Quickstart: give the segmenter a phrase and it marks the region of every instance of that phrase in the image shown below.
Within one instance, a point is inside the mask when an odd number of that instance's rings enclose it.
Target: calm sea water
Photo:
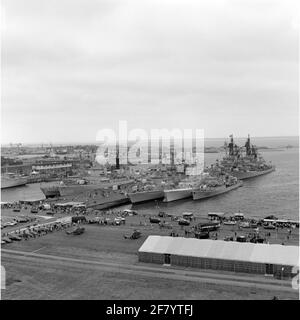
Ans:
[[[299,219],[299,151],[297,148],[261,152],[263,156],[267,161],[271,161],[276,167],[276,171],[267,175],[244,181],[243,187],[223,195],[217,197],[199,201],[187,200],[182,200],[171,203],[167,203],[159,202],[160,209],[168,213],[176,214],[180,214],[185,211],[190,211],[199,216],[207,216],[207,212],[224,212],[233,213],[239,211],[253,217],[264,217],[271,214],[281,218]],[[43,199],[44,196],[40,189],[40,184],[31,184],[26,186],[9,189],[1,190],[1,201],[14,201],[26,199]],[[133,206],[142,213],[150,213],[157,212],[155,201],[143,204]],[[216,158],[220,158],[223,155],[211,153],[205,155],[205,160],[208,165],[214,162]]]

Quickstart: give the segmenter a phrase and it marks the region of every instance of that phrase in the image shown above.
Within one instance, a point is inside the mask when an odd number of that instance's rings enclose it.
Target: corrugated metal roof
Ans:
[[[294,266],[299,264],[299,247],[275,244],[262,244],[231,242],[220,240],[201,239],[163,236],[149,236],[140,248],[138,252],[149,252],[165,254],[170,254],[187,256],[200,257],[228,260],[243,261],[274,264]]]

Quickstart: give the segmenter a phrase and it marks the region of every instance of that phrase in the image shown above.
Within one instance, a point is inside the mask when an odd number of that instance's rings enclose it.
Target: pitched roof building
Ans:
[[[271,274],[275,276],[286,277],[291,277],[295,272],[294,267],[299,265],[299,246],[289,246],[274,244],[263,244],[245,243],[217,240],[202,239],[160,236],[149,236],[140,248],[138,252],[139,256],[139,261],[155,263],[167,264],[207,269],[211,269],[264,274]]]

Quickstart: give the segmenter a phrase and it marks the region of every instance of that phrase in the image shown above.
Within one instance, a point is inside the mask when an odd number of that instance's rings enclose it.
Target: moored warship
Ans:
[[[122,199],[127,198],[126,191],[127,187],[133,184],[135,180],[132,180],[122,173],[121,177],[119,173],[120,168],[119,159],[119,153],[117,153],[115,165],[110,168],[114,171],[108,171],[102,166],[98,166],[96,162],[94,164],[87,173],[81,174],[78,176],[70,176],[57,184],[49,186],[40,186],[41,190],[47,198],[60,197],[82,197],[85,193],[86,197],[97,196],[97,198],[105,197],[109,198],[108,193],[110,191],[115,191],[110,195],[116,194],[120,194]]]
[[[249,134],[245,146],[245,154],[243,154],[242,149],[235,144],[233,139],[233,135],[230,136],[231,139],[228,145],[225,142],[225,150],[226,154],[221,161],[217,161],[215,167],[232,175],[241,180],[252,178],[266,174],[271,172],[275,170],[275,166],[271,164],[267,164],[263,158],[258,152],[257,148],[251,144]]]
[[[88,185],[74,184],[66,185],[62,182],[60,185],[56,185],[44,187],[40,187],[40,188],[46,197],[46,198],[59,197],[69,196],[74,195],[74,196],[86,191],[92,191],[100,188],[100,185],[92,184],[94,185],[86,184]]]
[[[242,185],[240,181],[235,177],[225,173],[226,174],[217,172],[218,173],[211,172],[211,169],[205,169],[203,173],[199,176],[195,177],[191,180],[184,181],[185,187],[180,182],[179,187],[171,189],[164,190],[164,202],[170,202],[174,201],[194,197],[192,198],[196,198],[196,194],[200,191],[202,196],[205,194],[201,191],[207,191],[205,197],[210,197],[218,195],[222,193],[227,192],[236,188]],[[222,187],[225,186],[225,188]]]
[[[62,181],[58,185],[46,186],[45,187],[41,186],[40,188],[46,197],[46,198],[57,197],[61,197],[76,196],[88,192],[92,192],[98,190],[103,190],[103,191],[111,189],[117,190],[121,190],[123,186],[125,187],[129,185],[133,184],[134,181],[129,179],[123,180],[111,180],[107,182],[99,181],[93,181],[93,182],[86,180],[82,184],[83,179],[75,181],[70,182],[70,181],[66,183]]]

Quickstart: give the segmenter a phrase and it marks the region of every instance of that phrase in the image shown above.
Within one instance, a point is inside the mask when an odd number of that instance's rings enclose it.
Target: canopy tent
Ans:
[[[184,212],[182,215],[182,216],[191,217],[193,216],[193,213],[191,212]]]
[[[26,204],[40,203],[44,201],[45,200],[44,196],[43,198],[28,198],[24,200],[21,200],[18,202]]]
[[[2,201],[1,200],[0,205],[6,205],[13,204],[16,202],[11,201],[13,202],[8,202]]]
[[[237,217],[244,217],[244,214],[242,213],[234,213],[234,216]]]
[[[87,206],[83,203],[85,202],[76,202],[70,201],[72,202],[58,203],[54,206],[63,207],[85,207]]]

